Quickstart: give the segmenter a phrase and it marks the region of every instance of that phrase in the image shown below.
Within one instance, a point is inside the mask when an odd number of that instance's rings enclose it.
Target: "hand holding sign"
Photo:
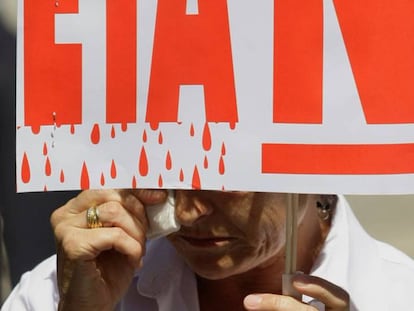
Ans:
[[[58,278],[61,301],[59,306],[64,310],[112,310],[125,293],[130,283],[136,268],[140,267],[145,250],[145,237],[148,226],[144,205],[160,203],[166,199],[166,193],[162,191],[139,190],[133,191],[124,191],[104,190],[102,191],[85,191],[62,207],[54,212],[51,219],[55,234],[58,248]],[[102,227],[91,229],[87,228],[86,217],[87,209],[93,205],[97,210]]]

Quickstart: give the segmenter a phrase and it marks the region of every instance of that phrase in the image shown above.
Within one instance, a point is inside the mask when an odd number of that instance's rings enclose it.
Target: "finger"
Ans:
[[[148,226],[147,219],[143,210],[138,217],[134,215],[122,205],[120,203],[111,201],[113,202],[107,202],[96,207],[96,210],[99,216],[99,221],[102,223],[103,227],[118,227],[122,228],[125,232],[137,240],[142,242],[145,241],[145,236]],[[86,218],[87,210],[85,212],[79,215],[78,223],[80,223],[80,227],[87,228],[87,216]]]
[[[291,297],[287,296],[278,295],[270,294],[256,294],[252,295],[248,295],[244,300],[244,305],[247,310],[273,311],[293,311],[291,310],[300,311],[318,311],[313,307],[305,304]]]
[[[109,189],[105,189],[101,190],[89,190],[81,192],[77,197],[68,202],[67,207],[69,212],[76,214],[80,213],[92,206],[97,206],[109,201],[122,202],[123,200],[122,196],[123,192],[121,190]]]
[[[133,189],[135,190],[131,190],[134,196],[139,200],[145,204],[143,205],[151,205],[158,204],[164,202],[167,198],[168,194],[167,190],[163,190],[143,189]]]
[[[147,220],[145,216],[138,218],[134,216],[118,202],[110,201],[112,202],[107,202],[95,207],[99,220],[103,227],[118,227],[125,231],[130,236],[139,242],[144,244],[147,227]],[[61,237],[72,229],[95,230],[96,228],[92,229],[88,228],[87,217],[88,210],[74,216],[63,219],[54,227],[55,234],[57,237]]]
[[[338,286],[328,281],[318,277],[314,276],[299,274],[301,275],[296,275],[293,279],[293,286],[301,293],[308,296],[315,298],[325,304],[327,309],[342,310],[347,310],[349,306],[349,294],[345,290]]]
[[[127,234],[125,231],[118,227],[110,227],[112,228],[82,229],[75,229],[63,235],[60,244],[60,246],[68,258],[73,261],[86,261],[95,259],[101,252],[113,249],[122,254],[128,257],[130,264],[135,267],[139,266],[142,257],[144,253],[144,249],[145,245],[136,240]]]
[[[95,207],[110,202],[118,202],[133,215],[139,219],[146,229],[148,226],[147,219],[146,219],[144,206],[131,191],[127,190],[94,190],[84,191],[75,198],[71,200],[65,205],[58,209],[52,214],[51,221],[53,228],[59,223],[65,221],[72,216],[76,216],[91,207]],[[77,225],[81,226],[78,221]]]

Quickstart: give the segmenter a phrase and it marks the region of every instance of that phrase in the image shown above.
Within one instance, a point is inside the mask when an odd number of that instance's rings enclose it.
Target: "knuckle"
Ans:
[[[109,202],[105,204],[104,204],[99,207],[99,211],[102,215],[102,212],[104,212],[105,216],[108,220],[116,219],[120,213],[120,207],[117,203],[113,202]]]
[[[54,235],[57,240],[61,240],[64,235],[65,230],[65,226],[61,223],[56,223],[53,227],[53,229]]]
[[[126,238],[126,234],[121,228],[117,227],[113,227],[112,231],[111,229],[112,237],[112,238],[116,240],[118,239],[122,239]]]
[[[80,240],[73,234],[66,234],[61,241],[60,246],[61,244],[61,249],[66,256],[70,259],[72,260],[77,259],[79,251],[78,252]]]
[[[55,209],[57,210],[53,211],[50,217],[50,223],[53,229],[54,228],[59,224],[59,222],[60,218],[61,220],[61,213],[60,209]]]

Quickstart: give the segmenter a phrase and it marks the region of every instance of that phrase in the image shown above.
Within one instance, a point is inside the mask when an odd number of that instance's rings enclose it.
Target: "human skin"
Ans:
[[[200,305],[201,310],[317,310],[292,298],[281,295],[281,276],[284,264],[284,230],[286,195],[278,193],[264,193],[176,190],[176,217],[182,225],[180,231],[169,236],[170,241],[197,275]],[[160,203],[166,199],[167,193],[161,190],[101,190],[97,191],[85,191],[54,212],[51,219],[57,241],[58,257],[58,284],[61,297],[59,310],[112,310],[128,288],[136,268],[140,267],[145,250],[145,234],[148,226],[144,206]],[[318,218],[315,205],[323,197],[316,195],[300,195],[298,238],[298,268],[305,273],[309,271],[330,226]],[[327,310],[347,310],[349,298],[344,290],[324,280],[304,275],[298,277],[293,284],[299,292],[309,294],[325,303]],[[92,205],[97,206],[104,228],[87,229],[85,212]]]

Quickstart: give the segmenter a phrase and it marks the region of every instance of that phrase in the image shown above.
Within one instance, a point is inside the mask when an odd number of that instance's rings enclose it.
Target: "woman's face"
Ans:
[[[219,279],[245,272],[259,266],[265,266],[276,259],[282,256],[281,252],[285,241],[285,214],[286,194],[273,193],[201,191],[176,191],[176,215],[182,226],[179,231],[169,236],[170,240],[195,273],[209,279]]]

